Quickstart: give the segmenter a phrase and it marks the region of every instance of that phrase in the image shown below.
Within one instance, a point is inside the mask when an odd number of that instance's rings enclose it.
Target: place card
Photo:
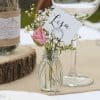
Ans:
[[[82,24],[79,22],[81,21],[79,21],[73,16],[69,14],[63,10],[59,8],[55,8],[52,12],[46,23],[44,25],[44,29],[46,30],[51,34],[55,34],[55,36],[62,39],[62,42],[63,40],[65,44],[70,44],[72,39],[74,38],[74,34],[78,34],[77,33],[79,29]]]

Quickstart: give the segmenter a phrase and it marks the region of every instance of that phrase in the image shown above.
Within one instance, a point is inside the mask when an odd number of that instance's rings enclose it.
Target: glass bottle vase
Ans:
[[[0,55],[4,55],[9,54],[18,46],[20,39],[20,10],[18,4],[18,0],[0,0]]]
[[[58,54],[58,52],[53,52],[53,53],[48,55],[48,53],[44,53],[42,61],[40,62],[39,69],[39,76],[40,82],[41,90],[47,92],[56,92],[60,91],[60,88],[62,84],[63,79],[62,70],[62,66],[59,59]]]

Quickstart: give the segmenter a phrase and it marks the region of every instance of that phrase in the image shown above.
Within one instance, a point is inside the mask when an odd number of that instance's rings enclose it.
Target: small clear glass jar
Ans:
[[[58,52],[56,51],[57,52],[52,52],[54,53],[47,55],[49,54],[45,52],[41,61],[39,65],[39,76],[40,82],[41,90],[45,92],[56,92],[60,91],[60,88],[62,84],[63,79],[62,66],[58,56]]]
[[[18,46],[20,39],[20,10],[18,4],[18,0],[0,0],[0,55],[4,55],[9,54],[14,50],[16,50],[14,49]]]

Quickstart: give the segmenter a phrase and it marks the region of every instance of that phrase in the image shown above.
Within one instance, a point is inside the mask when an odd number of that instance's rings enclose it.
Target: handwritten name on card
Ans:
[[[74,34],[78,34],[77,33],[81,25],[81,23],[72,16],[68,14],[66,14],[68,13],[62,10],[63,9],[55,8],[52,12],[52,13],[45,24],[44,25],[44,29],[47,30],[50,34],[52,34],[50,33],[55,34],[55,36],[62,39],[62,42],[63,40],[65,44],[70,44],[72,39],[74,38]]]

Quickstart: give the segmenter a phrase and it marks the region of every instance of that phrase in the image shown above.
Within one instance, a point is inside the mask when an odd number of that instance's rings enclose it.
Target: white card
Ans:
[[[51,34],[52,33],[56,35],[56,37],[63,39],[61,40],[64,41],[65,44],[70,44],[72,39],[74,38],[74,34],[78,34],[77,33],[79,29],[82,24],[71,15],[67,14],[68,13],[62,10],[63,9],[55,8],[52,12],[52,13],[45,24],[44,25],[44,29],[46,30]]]

